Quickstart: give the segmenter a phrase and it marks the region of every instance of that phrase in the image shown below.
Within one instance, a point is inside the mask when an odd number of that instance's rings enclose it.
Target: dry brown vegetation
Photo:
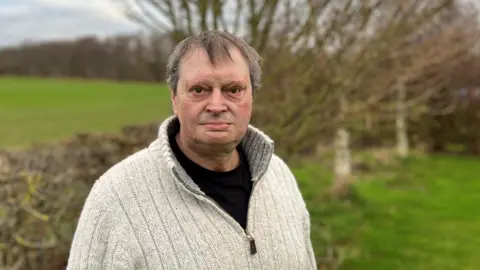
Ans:
[[[81,134],[70,140],[56,144],[42,145],[26,150],[15,152],[0,152],[0,210],[0,266],[9,270],[22,269],[64,269],[76,223],[86,197],[94,181],[109,168],[127,156],[144,147],[157,136],[158,125],[153,124],[147,126],[125,127],[122,134],[103,135]]]

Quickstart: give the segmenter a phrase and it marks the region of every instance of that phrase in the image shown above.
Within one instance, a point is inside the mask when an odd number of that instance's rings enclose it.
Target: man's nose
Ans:
[[[210,112],[213,113],[218,113],[225,112],[227,109],[221,89],[213,89],[206,109]]]

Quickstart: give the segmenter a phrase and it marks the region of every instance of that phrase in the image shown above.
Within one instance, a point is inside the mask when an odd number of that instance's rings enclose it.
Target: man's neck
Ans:
[[[239,152],[235,149],[229,153],[215,153],[217,154],[210,153],[189,147],[187,143],[182,140],[178,133],[175,138],[175,139],[181,151],[191,160],[197,164],[209,170],[223,172],[232,170],[236,168],[239,164]]]

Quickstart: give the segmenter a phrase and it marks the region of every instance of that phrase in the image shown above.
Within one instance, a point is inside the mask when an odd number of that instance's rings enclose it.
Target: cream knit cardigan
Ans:
[[[254,184],[249,206],[247,231],[243,228],[211,199],[204,194],[180,166],[169,145],[168,135],[178,124],[178,119],[172,115],[161,124],[158,138],[147,147],[135,153],[112,167],[95,182],[85,202],[71,246],[67,270],[82,269],[170,269],[175,270],[192,269],[259,269],[272,270],[317,269],[310,237],[310,221],[309,214],[295,179],[288,167],[273,151],[273,141],[255,127],[250,126],[242,142],[249,162]]]

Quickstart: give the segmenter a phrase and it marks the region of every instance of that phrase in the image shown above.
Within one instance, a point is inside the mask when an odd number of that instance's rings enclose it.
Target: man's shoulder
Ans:
[[[305,205],[299,184],[293,172],[288,165],[284,159],[277,155],[273,154],[271,159],[269,171],[270,175],[272,181],[270,187],[276,189],[282,189],[282,194],[288,194],[289,198],[292,198],[295,203],[299,205],[304,209]]]
[[[274,169],[275,174],[281,174],[282,176],[290,178],[293,177],[293,174],[290,168],[283,158],[274,153],[272,156],[270,164],[270,167],[273,171]]]
[[[96,182],[102,182],[100,181],[108,182],[112,185],[116,187],[120,187],[125,185],[129,181],[133,179],[138,179],[155,169],[155,164],[150,153],[148,148],[143,148],[125,157],[105,171],[99,178]]]
[[[117,215],[122,212],[122,205],[125,201],[124,193],[129,190],[130,181],[139,179],[139,170],[141,171],[143,167],[149,167],[149,155],[146,149],[142,149],[124,158],[109,168],[95,180],[84,203],[84,209],[82,212],[82,220],[87,223],[94,219],[100,218],[107,224],[112,225],[114,220],[119,219],[121,215]]]
[[[291,186],[292,185],[296,186],[297,184],[297,180],[289,166],[284,159],[279,156],[273,153],[267,173],[274,177],[275,178],[277,182],[281,181],[287,185]]]

